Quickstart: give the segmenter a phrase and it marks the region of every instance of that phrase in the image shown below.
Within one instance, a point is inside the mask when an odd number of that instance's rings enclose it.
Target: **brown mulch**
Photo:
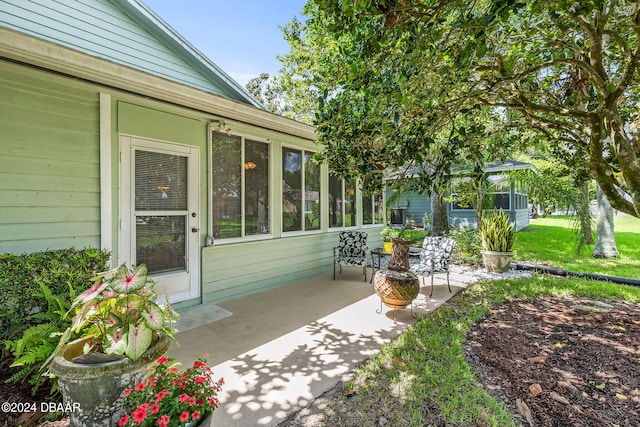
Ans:
[[[497,306],[486,314],[467,335],[465,354],[470,365],[478,374],[479,379],[495,398],[505,403],[511,411],[518,414],[523,426],[550,427],[640,426],[640,305],[622,302],[605,302],[584,298],[561,298],[542,297],[534,300],[511,300]]]

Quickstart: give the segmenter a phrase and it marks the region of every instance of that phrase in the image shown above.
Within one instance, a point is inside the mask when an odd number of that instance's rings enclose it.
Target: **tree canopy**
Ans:
[[[439,152],[438,169],[448,173],[448,167],[476,154],[479,141],[492,141],[481,145],[487,161],[502,157],[506,148],[532,139],[519,137],[521,131],[535,132],[561,147],[584,164],[588,173],[594,177],[615,209],[640,217],[640,141],[638,137],[638,59],[640,55],[640,3],[632,1],[599,1],[539,0],[523,2],[512,0],[364,0],[356,2],[333,0],[310,0],[304,8],[306,23],[295,22],[284,28],[292,53],[283,57],[285,75],[313,90],[317,98],[314,121],[324,148],[323,157],[334,170],[345,175],[373,175],[385,169],[430,163]],[[423,178],[428,186],[432,177],[427,173]]]

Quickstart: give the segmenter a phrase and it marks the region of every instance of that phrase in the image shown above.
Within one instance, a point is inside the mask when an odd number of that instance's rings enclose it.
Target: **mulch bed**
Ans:
[[[573,427],[612,426],[640,426],[640,305],[622,302],[605,302],[584,298],[562,298],[543,297],[530,300],[511,300],[497,306],[489,311],[468,334],[465,346],[465,356],[481,381],[495,398],[505,403],[510,410],[517,414],[524,426],[569,426]]]

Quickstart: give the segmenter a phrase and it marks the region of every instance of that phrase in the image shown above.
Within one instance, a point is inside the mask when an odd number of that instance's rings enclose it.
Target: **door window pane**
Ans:
[[[242,190],[241,181],[242,177],[241,146],[241,138],[236,136],[229,136],[225,133],[213,132],[212,151],[212,163],[213,237],[218,238],[240,237],[242,232]]]
[[[136,264],[145,263],[150,274],[167,272],[186,269],[185,243],[186,221],[186,216],[136,216]]]
[[[320,165],[311,160],[314,153],[304,152],[304,159],[305,181],[305,230],[320,230]]]
[[[187,157],[148,151],[135,150],[135,209],[148,211],[187,210]]]

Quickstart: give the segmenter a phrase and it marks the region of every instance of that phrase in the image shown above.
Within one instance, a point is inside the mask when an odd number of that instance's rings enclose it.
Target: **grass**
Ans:
[[[448,426],[487,425],[505,427],[518,425],[503,405],[493,399],[479,382],[464,359],[462,346],[467,332],[485,313],[491,305],[513,297],[532,298],[541,295],[567,296],[575,295],[640,302],[640,288],[576,279],[556,279],[545,276],[534,276],[534,278],[495,281],[476,284],[454,297],[451,301],[410,328],[397,339],[383,347],[378,355],[367,362],[355,372],[354,379],[345,385],[345,397],[332,401],[324,411],[326,417],[322,425],[378,425],[379,417],[384,417],[390,426],[423,426],[428,424],[428,414],[438,410]],[[348,397],[355,394],[357,398]]]
[[[515,256],[517,260],[533,261],[559,267],[566,270],[633,278],[640,278],[640,219],[629,216],[616,216],[614,222],[615,235],[617,248],[620,256],[614,259],[600,259],[592,257],[593,245],[585,247],[581,253],[577,253],[577,240],[573,217],[567,216],[552,216],[531,220],[530,226],[516,233],[516,241],[514,245]]]
[[[434,413],[443,419],[447,426],[481,425],[507,427],[518,425],[504,405],[493,399],[479,382],[464,358],[463,347],[467,331],[483,316],[492,305],[501,303],[508,298],[535,298],[541,295],[564,296],[587,296],[601,299],[622,300],[640,303],[640,288],[578,279],[560,279],[540,275],[527,278],[477,283],[458,294],[448,303],[410,328],[397,339],[383,347],[378,355],[368,361],[355,372],[353,380],[345,385],[345,393],[342,398],[331,401],[325,409],[323,425],[379,425],[382,417],[392,426],[422,426],[435,423]],[[640,277],[640,254],[635,247],[640,240],[639,221],[634,218],[616,218],[617,242],[621,257],[606,264],[575,253],[570,219],[554,217],[536,221],[528,230],[518,234],[518,258],[531,257],[537,261],[572,269],[619,275],[630,274],[634,277]]]

